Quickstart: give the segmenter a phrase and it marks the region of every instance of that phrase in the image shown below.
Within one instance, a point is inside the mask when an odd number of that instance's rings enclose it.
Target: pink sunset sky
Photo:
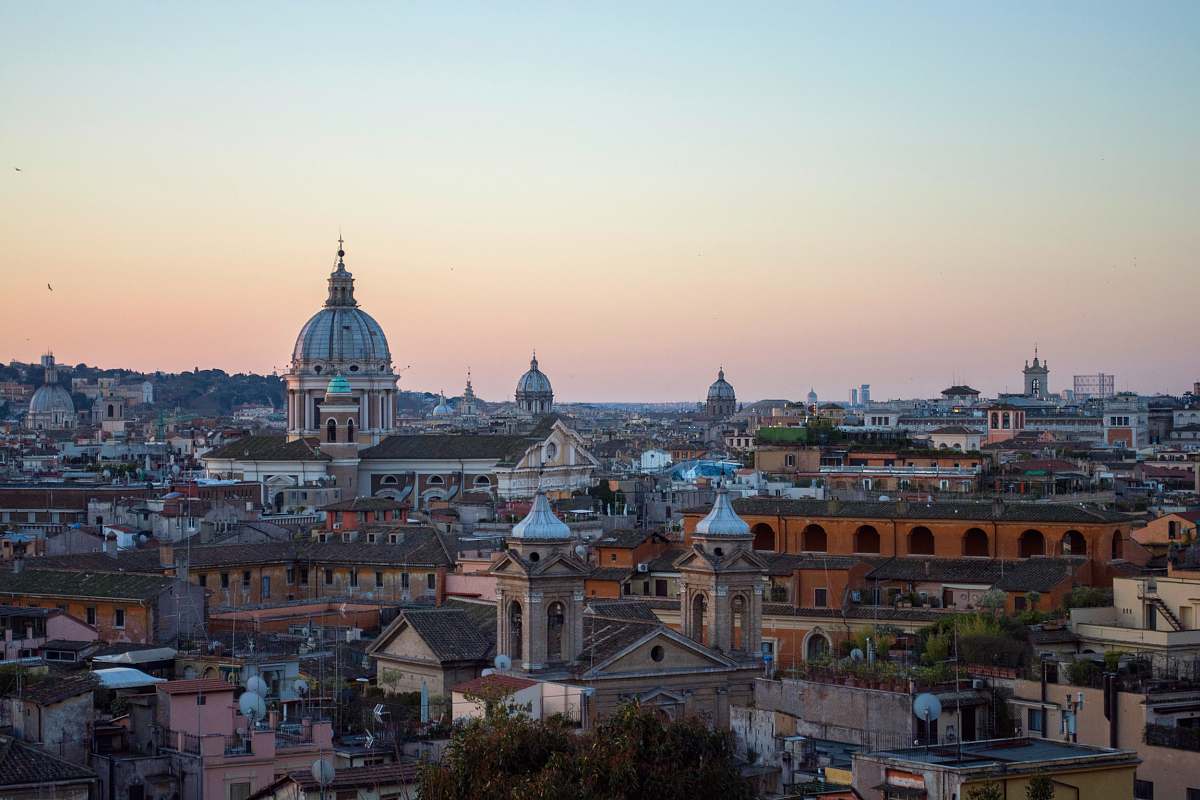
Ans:
[[[1200,377],[1195,303],[1200,285],[1200,61],[1196,4],[1064,4],[986,9],[941,3],[885,12],[801,4],[745,6],[481,6],[254,6],[255,17],[235,18],[234,7],[80,6],[77,14],[31,4],[8,9],[0,75],[0,225],[5,301],[0,319],[0,358],[30,361],[51,348],[62,362],[170,371],[204,367],[263,372],[286,369],[297,330],[322,304],[340,226],[361,305],[383,325],[406,389],[460,393],[468,366],[484,400],[509,397],[534,347],[561,401],[699,400],[722,363],[740,398],[846,397],[850,386],[870,382],[874,399],[933,395],[955,381],[992,393],[1020,387],[1020,368],[1036,344],[1051,366],[1050,389],[1069,388],[1074,373],[1115,372],[1119,389],[1182,392]]]

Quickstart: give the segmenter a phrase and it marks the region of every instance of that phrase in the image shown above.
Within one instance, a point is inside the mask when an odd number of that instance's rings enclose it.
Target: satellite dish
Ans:
[[[264,680],[257,676],[251,676],[246,682],[245,688],[248,692],[260,695],[266,695],[266,684]]]
[[[858,648],[854,648],[850,653],[850,657],[854,662],[859,662],[864,660],[864,654],[862,650]]]
[[[243,715],[253,723],[255,720],[262,719],[266,713],[266,706],[262,697],[256,693],[248,691],[243,693],[239,699],[239,709]]]
[[[938,719],[941,713],[942,709],[941,703],[936,696],[930,693],[922,693],[916,697],[913,703],[913,713],[919,719],[927,721],[932,721]]]
[[[297,695],[301,697],[306,697],[308,693],[309,689],[307,682],[302,679],[297,679],[294,684],[294,690]]]
[[[494,665],[497,670],[502,671],[510,669],[512,665],[511,657],[503,654],[498,654],[494,660]]]
[[[588,553],[588,549],[586,545],[580,544],[574,548],[575,554],[582,560],[586,560]]]
[[[322,759],[313,762],[311,770],[314,780],[323,788],[327,786],[333,782],[335,775],[335,769],[329,761]]]

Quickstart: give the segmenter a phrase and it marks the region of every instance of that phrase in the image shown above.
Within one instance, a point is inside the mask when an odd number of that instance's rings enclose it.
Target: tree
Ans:
[[[1055,796],[1055,790],[1054,785],[1050,778],[1044,775],[1037,775],[1032,778],[1026,787],[1025,796],[1026,800],[1052,800]]]
[[[635,703],[624,706],[586,734],[577,735],[570,721],[558,717],[539,722],[496,706],[488,716],[471,721],[455,733],[440,764],[425,767],[419,783],[422,800],[464,800],[482,797],[510,800],[607,800],[646,797],[662,800],[750,800],[751,788],[741,777],[734,761],[734,746],[728,733],[713,731],[701,720],[666,721],[658,714]]]
[[[968,788],[965,794],[965,800],[1003,800],[1003,788],[998,784],[993,782],[969,788]]]

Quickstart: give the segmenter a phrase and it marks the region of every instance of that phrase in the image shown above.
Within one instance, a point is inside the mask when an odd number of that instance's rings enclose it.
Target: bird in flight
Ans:
[[[19,167],[14,167],[14,170],[18,172],[20,172],[23,170]]]
[[[48,283],[47,282],[47,286],[48,290],[52,292],[53,290],[52,284]]]

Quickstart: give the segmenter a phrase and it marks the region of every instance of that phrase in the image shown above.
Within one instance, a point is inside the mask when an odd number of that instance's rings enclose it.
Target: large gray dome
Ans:
[[[383,329],[370,315],[360,309],[354,297],[354,277],[345,267],[339,239],[338,261],[335,269],[329,278],[329,294],[324,308],[319,311],[302,327],[295,344],[292,360],[295,369],[311,369],[315,372],[339,372],[348,376],[386,373],[391,371],[391,355]]]
[[[552,394],[551,384],[547,376],[539,369],[536,354],[531,360],[529,370],[520,377],[516,390],[518,395],[548,395]]]
[[[39,387],[32,396],[28,408],[29,413],[38,414],[49,414],[60,412],[73,415],[75,411],[73,401],[69,392],[62,386],[58,384],[46,384]]]
[[[708,400],[726,400],[731,401],[736,400],[734,389],[725,379],[723,369],[719,370],[718,379],[709,386],[707,397]]]
[[[345,373],[364,371],[378,372],[380,366],[386,366],[392,361],[386,337],[380,325],[367,313],[356,307],[326,307],[314,315],[302,328],[297,338],[292,359],[296,365],[328,364]]]

